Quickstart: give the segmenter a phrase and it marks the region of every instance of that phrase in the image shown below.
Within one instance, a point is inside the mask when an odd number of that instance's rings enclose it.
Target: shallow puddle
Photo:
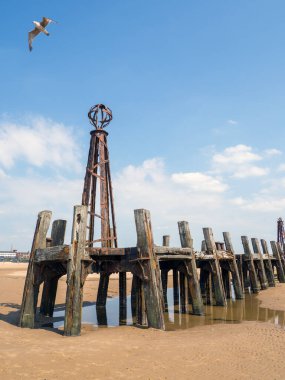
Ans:
[[[205,316],[196,316],[189,313],[184,314],[180,312],[180,305],[173,305],[173,289],[169,287],[167,296],[168,302],[168,309],[165,313],[166,330],[173,330],[191,328],[197,326],[225,323],[239,323],[243,321],[259,321],[272,323],[276,326],[285,328],[285,311],[277,311],[266,308],[260,306],[260,302],[255,295],[246,294],[244,300],[228,300],[228,307],[213,306],[205,305]],[[120,321],[119,312],[119,297],[108,298],[106,308],[96,309],[96,304],[84,304],[82,315],[82,322],[86,329],[91,329],[101,327],[113,327],[121,325],[132,325],[133,321],[131,311],[131,300],[129,295],[127,301],[126,319]],[[47,323],[42,320],[41,327],[50,327],[62,329],[64,322],[64,308],[55,308],[54,317]]]

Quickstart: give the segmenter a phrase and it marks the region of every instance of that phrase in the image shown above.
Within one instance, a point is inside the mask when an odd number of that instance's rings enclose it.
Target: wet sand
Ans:
[[[233,324],[219,324],[194,327],[190,329],[165,332],[149,329],[140,329],[130,326],[90,329],[85,325],[81,336],[68,338],[51,329],[21,329],[16,326],[17,322],[25,277],[26,264],[0,263],[0,379],[96,379],[118,379],[122,378],[147,379],[285,379],[284,353],[285,349],[285,329],[266,322],[245,322]],[[262,306],[277,310],[285,310],[285,284],[280,284],[261,293],[258,297]],[[98,276],[88,276],[84,291],[84,302],[94,302],[98,284]],[[64,304],[66,287],[65,279],[60,279],[56,304]],[[110,297],[118,294],[118,282],[116,277],[110,283]]]

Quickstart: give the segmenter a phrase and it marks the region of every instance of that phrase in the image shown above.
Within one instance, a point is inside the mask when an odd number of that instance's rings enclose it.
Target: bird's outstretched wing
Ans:
[[[57,22],[49,18],[45,17],[43,17],[41,23],[40,23],[43,28],[45,28],[48,24],[52,22],[53,23],[57,23]]]
[[[32,42],[35,37],[40,33],[40,30],[36,28],[35,29],[29,32],[28,34],[29,50],[32,51]]]

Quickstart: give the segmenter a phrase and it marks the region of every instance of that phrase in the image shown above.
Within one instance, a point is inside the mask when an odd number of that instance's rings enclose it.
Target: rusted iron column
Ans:
[[[188,288],[188,292],[191,296],[192,306],[192,310],[193,314],[199,315],[203,315],[204,313],[203,300],[201,294],[201,290],[199,284],[196,264],[195,257],[193,249],[193,239],[192,239],[188,221],[179,221],[178,224],[181,246],[183,248],[191,248],[192,250],[191,256],[191,260],[185,261],[185,265],[188,273],[187,278]]]
[[[161,277],[159,271],[159,264],[153,248],[153,238],[151,226],[150,213],[148,210],[140,209],[134,210],[135,217],[137,236],[137,246],[140,250],[139,258],[144,268],[144,271],[148,279],[143,281],[143,288],[145,299],[147,318],[149,327],[165,330],[165,327],[163,311],[163,298],[161,281]]]
[[[249,240],[247,236],[241,236],[242,244],[243,244],[244,252],[245,258],[244,256],[245,261],[245,265],[246,265],[249,272],[250,283],[251,289],[253,293],[258,293],[260,290],[260,286],[259,286],[256,272],[252,253],[251,248],[250,250]]]
[[[267,243],[264,239],[261,239],[261,244],[263,252],[264,255],[267,256],[267,260],[264,260],[264,265],[267,278],[268,282],[270,287],[275,287],[275,282],[273,269],[271,261],[271,257],[270,257],[268,248]]]
[[[35,253],[37,249],[46,247],[46,237],[52,215],[51,211],[43,211],[38,214],[38,217],[33,240],[27,272],[23,294],[20,314],[19,323],[19,327],[25,327],[34,328],[35,317],[35,313],[37,305],[38,285],[35,285],[34,265],[34,261]]]

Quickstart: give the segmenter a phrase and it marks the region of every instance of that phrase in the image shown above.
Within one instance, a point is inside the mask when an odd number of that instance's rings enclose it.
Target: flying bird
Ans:
[[[32,42],[35,37],[40,33],[42,32],[48,36],[49,36],[49,32],[44,28],[50,23],[57,23],[57,22],[53,20],[46,17],[43,17],[41,22],[35,21],[33,21],[33,22],[35,26],[34,30],[33,30],[28,33],[29,49],[31,52],[32,50]]]

